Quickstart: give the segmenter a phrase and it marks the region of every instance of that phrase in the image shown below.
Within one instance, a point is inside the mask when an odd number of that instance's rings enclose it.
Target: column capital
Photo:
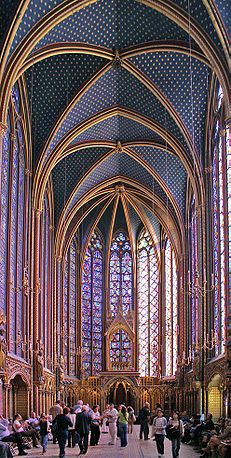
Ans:
[[[0,137],[1,137],[3,138],[7,130],[7,125],[3,123],[0,121]]]

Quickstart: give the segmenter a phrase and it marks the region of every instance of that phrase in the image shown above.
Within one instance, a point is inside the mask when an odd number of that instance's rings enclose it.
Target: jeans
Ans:
[[[47,448],[48,438],[48,434],[44,434],[46,435],[40,435],[41,443],[42,448],[43,446],[43,452],[45,452]]]
[[[127,441],[128,425],[123,423],[119,423],[119,428],[121,444],[121,447],[126,447],[128,442]]]
[[[176,438],[175,438],[171,440],[172,444],[172,456],[173,458],[177,458],[179,456],[180,444],[180,437]]]
[[[156,444],[157,446],[158,454],[163,455],[164,453],[164,443],[165,435],[161,434],[155,434]]]
[[[146,422],[142,422],[140,426],[140,438],[141,440],[144,432],[144,440],[147,440],[148,439],[149,431],[148,421],[144,421]]]
[[[88,430],[85,434],[81,433],[79,433],[78,440],[78,444],[81,452],[87,452],[88,446],[89,431]]]
[[[66,443],[68,436],[68,431],[63,431],[62,433],[58,433],[57,438],[60,450],[60,458],[63,458],[65,455],[65,449]]]

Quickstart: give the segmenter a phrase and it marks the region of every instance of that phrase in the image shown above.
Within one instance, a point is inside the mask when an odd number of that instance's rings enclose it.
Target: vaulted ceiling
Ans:
[[[42,0],[3,0],[5,34],[2,49],[3,107],[7,99],[7,93],[19,77],[25,84],[31,121],[33,168],[35,187],[39,200],[48,176],[52,179],[54,198],[54,219],[57,233],[68,223],[65,232],[70,234],[77,225],[85,234],[93,228],[95,220],[107,239],[106,226],[114,213],[114,228],[125,222],[134,239],[140,226],[149,224],[159,241],[159,223],[169,227],[169,218],[179,237],[185,225],[186,198],[188,187],[196,188],[201,185],[205,156],[208,103],[212,80],[218,78],[226,95],[227,83],[228,30],[230,25],[229,0],[97,0]]]

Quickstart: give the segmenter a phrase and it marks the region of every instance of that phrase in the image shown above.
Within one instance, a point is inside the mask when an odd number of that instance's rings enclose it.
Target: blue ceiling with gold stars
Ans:
[[[29,0],[25,3],[18,0],[3,0],[3,25],[5,38],[17,11],[18,22],[6,44],[8,68],[18,62],[27,69],[23,75],[27,90],[28,106],[31,123],[31,138],[34,175],[39,161],[45,169],[49,159],[55,161],[51,171],[54,197],[54,217],[56,228],[62,211],[66,204],[69,210],[87,192],[115,177],[119,177],[120,183],[129,179],[155,194],[176,220],[180,216],[185,221],[187,187],[189,180],[189,167],[195,169],[195,157],[203,167],[205,154],[208,101],[208,93],[214,70],[202,42],[211,45],[218,62],[225,62],[227,51],[220,37],[230,29],[230,6],[227,0],[212,0],[214,18],[202,0],[166,0],[159,11],[159,2],[154,0],[147,5],[141,0],[101,0],[86,2],[55,0]],[[128,203],[128,210],[132,232],[135,237],[143,224],[134,207]],[[85,142],[87,147],[73,152],[64,159],[60,160],[64,139],[66,149]],[[142,210],[148,217],[155,231],[160,235],[160,226],[153,213],[143,205]],[[106,238],[105,225],[111,214],[112,205],[103,216],[99,225]],[[117,218],[117,226],[124,220],[123,210],[120,203]],[[178,148],[182,151],[187,163],[187,169],[178,154]],[[90,214],[81,229],[89,227],[93,213]],[[84,50],[77,54],[73,44],[84,46]],[[106,142],[114,142],[115,151],[108,154],[112,147],[106,146]],[[216,15],[223,27],[222,32],[214,22]],[[124,149],[129,142],[131,155],[135,154],[137,161]],[[185,20],[184,27],[179,19],[181,13]],[[126,193],[134,185],[126,183]],[[94,211],[94,219],[99,211],[100,205]],[[167,11],[168,6],[173,14],[169,18]],[[94,148],[88,146],[90,141]]]

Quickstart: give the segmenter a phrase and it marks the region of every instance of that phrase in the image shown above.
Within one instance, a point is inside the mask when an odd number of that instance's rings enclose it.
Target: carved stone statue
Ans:
[[[5,337],[4,338],[5,330],[2,328],[0,328],[0,370],[5,371],[6,367],[6,363],[7,347],[7,343]]]
[[[64,379],[64,373],[65,365],[63,355],[60,355],[57,367],[57,384],[60,386],[62,386]]]
[[[35,358],[35,380],[38,382],[42,383],[44,380],[43,370],[44,368],[44,348],[42,342],[39,340],[38,340],[36,345]]]

